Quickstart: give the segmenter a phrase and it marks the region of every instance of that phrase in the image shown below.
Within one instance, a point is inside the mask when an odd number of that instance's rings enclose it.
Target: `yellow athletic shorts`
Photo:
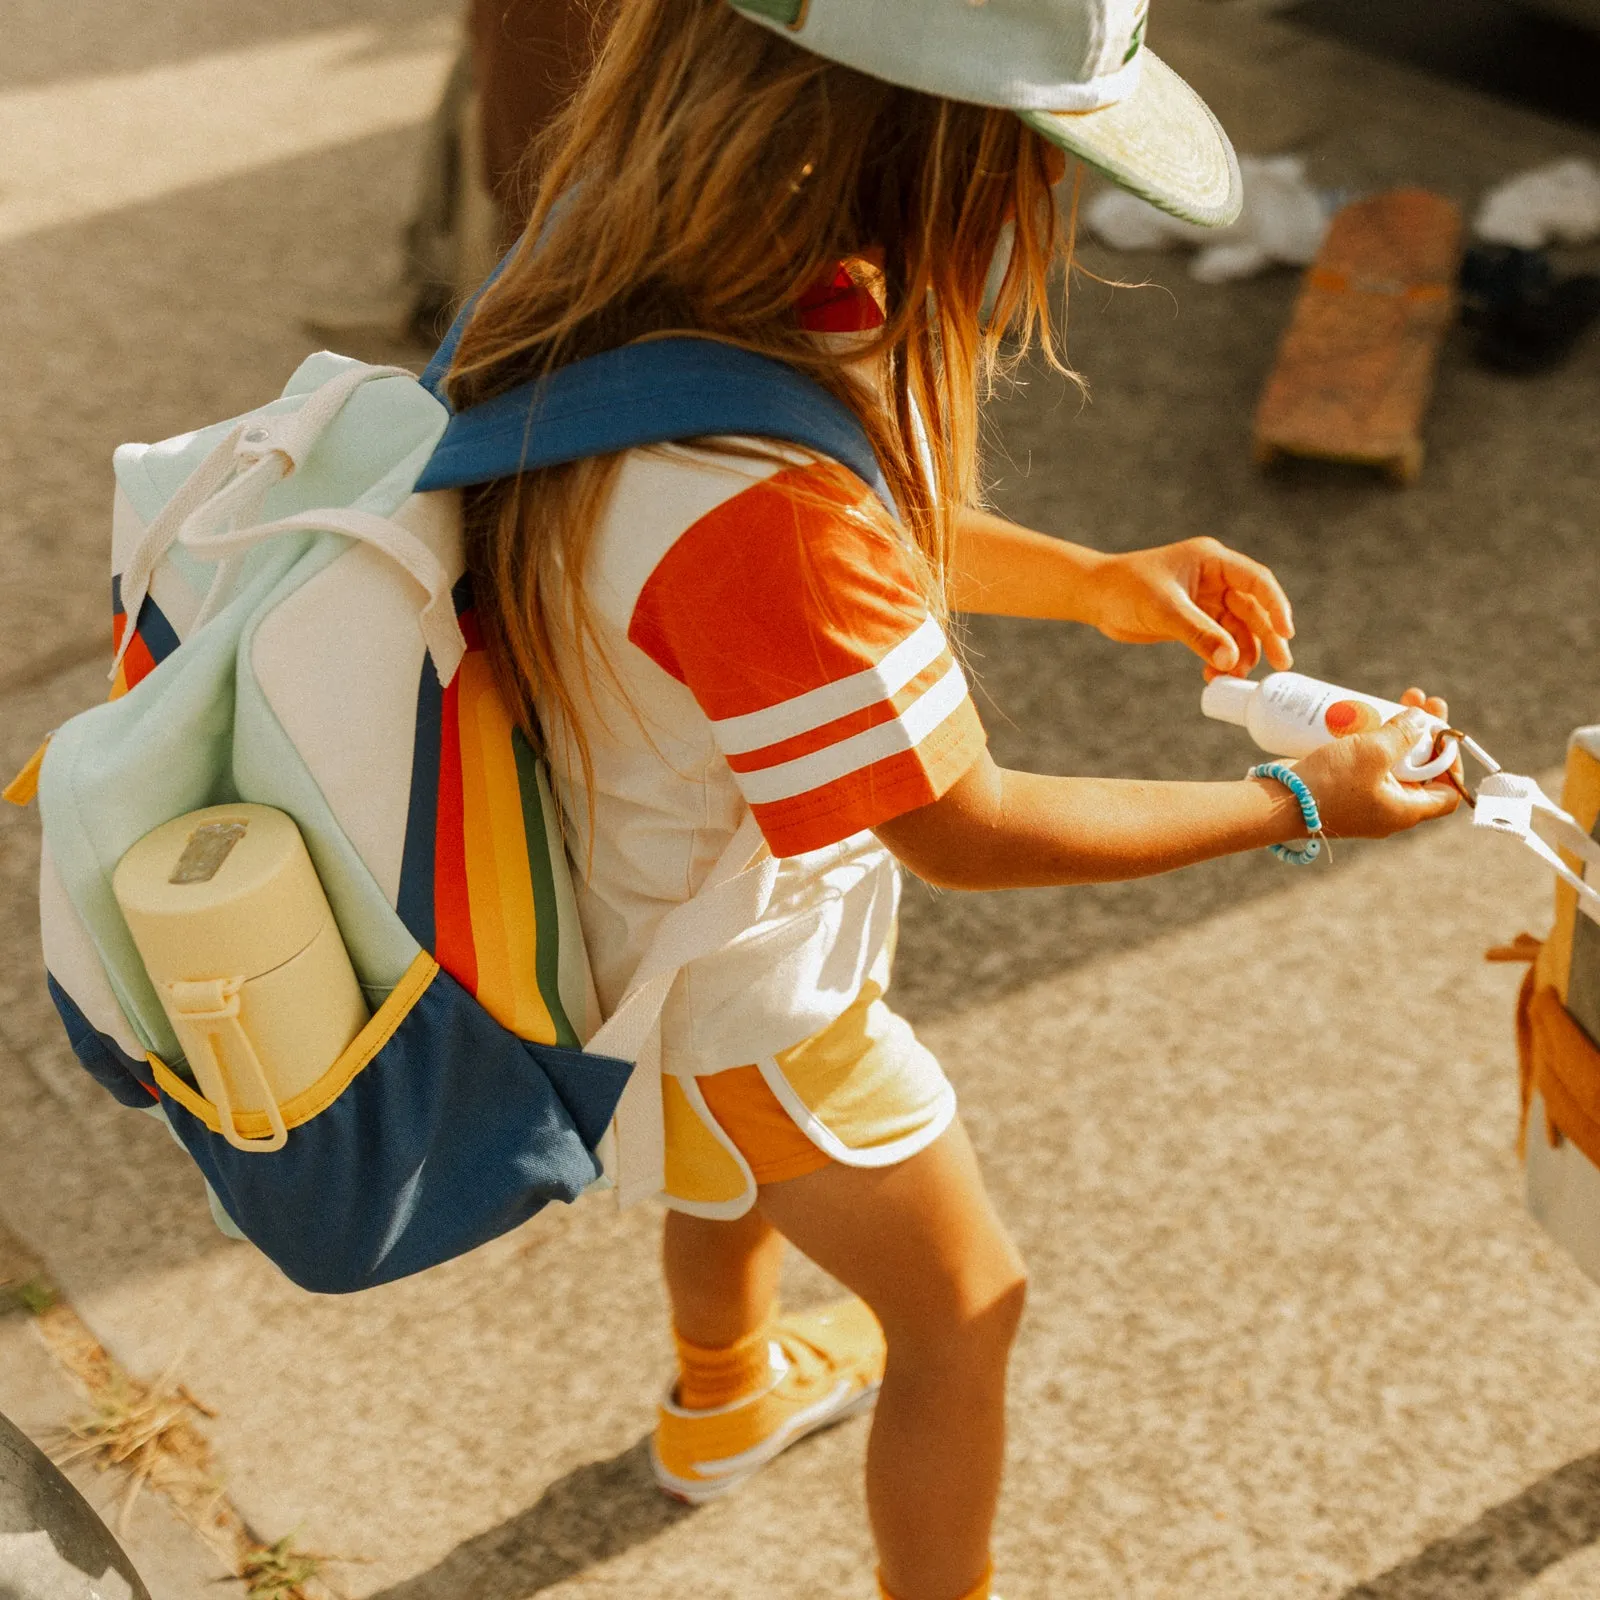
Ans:
[[[666,1201],[672,1208],[717,1219],[741,1216],[753,1205],[758,1185],[799,1177],[834,1161],[861,1168],[897,1165],[927,1146],[947,1128],[955,1113],[955,1094],[936,1058],[883,999],[888,962],[882,961],[847,1011],[824,1030],[767,1060],[698,1077],[664,1077]]]

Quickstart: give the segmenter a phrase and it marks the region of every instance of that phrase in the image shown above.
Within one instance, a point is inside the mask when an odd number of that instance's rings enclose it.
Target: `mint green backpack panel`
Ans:
[[[284,607],[293,605],[294,594],[319,577],[338,582],[330,567],[359,560],[364,553],[339,534],[325,533],[253,610],[240,635],[234,693],[232,779],[240,796],[288,812],[301,831],[356,973],[373,1009],[389,994],[421,950],[332,809],[262,689],[254,669],[258,630]],[[360,612],[348,617],[347,635],[359,638],[363,632]],[[336,702],[328,696],[327,710]]]
[[[71,719],[51,739],[40,774],[38,804],[61,881],[96,946],[115,995],[144,1047],[170,1060],[178,1053],[177,1042],[116,904],[110,881],[122,854],[143,836],[176,815],[238,798],[232,776],[233,690],[238,637],[248,615],[301,553],[292,545],[264,551],[244,591],[176,654],[159,664],[134,693],[106,702]]]
[[[259,618],[344,553],[351,542],[339,533],[286,532],[249,550],[225,576],[227,593],[202,627],[178,635],[185,647],[162,660],[128,693],[73,719],[53,737],[40,774],[39,801],[57,871],[98,952],[114,993],[142,1044],[167,1060],[178,1058],[177,1040],[129,936],[111,889],[111,877],[125,850],[155,827],[190,810],[244,798],[280,805],[298,819],[341,921],[348,915],[352,957],[362,981],[385,993],[418,950],[349,844],[240,661]],[[408,377],[378,378],[357,388],[295,471],[267,493],[259,515],[270,521],[333,505],[387,517],[403,503],[447,424],[446,408]],[[125,445],[114,457],[119,489],[147,529],[200,466],[245,422],[293,415],[319,386],[361,364],[324,353],[302,363],[280,399],[255,412],[155,445]],[[200,597],[219,568],[172,541],[159,558]]]
[[[261,520],[274,519],[321,507],[347,507],[381,516],[390,515],[403,503],[432,454],[449,418],[444,407],[412,379],[394,376],[363,384],[338,413],[306,462],[267,495]],[[149,524],[219,443],[245,418],[240,416],[155,444],[125,444],[114,452],[113,463],[118,483],[141,518]],[[361,363],[324,351],[307,358],[293,374],[279,399],[244,415],[256,421],[297,413],[309,393]],[[209,574],[209,568],[175,545],[168,555],[193,570]]]

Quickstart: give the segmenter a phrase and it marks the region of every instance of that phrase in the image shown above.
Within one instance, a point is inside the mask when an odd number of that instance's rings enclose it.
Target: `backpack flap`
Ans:
[[[514,1226],[552,1199],[572,1199],[597,1177],[596,1149],[617,1113],[631,1198],[659,1188],[659,1093],[651,1047],[661,1002],[682,964],[738,935],[772,884],[752,823],[741,831],[702,899],[675,912],[612,1023],[599,1034],[564,846],[546,775],[496,691],[463,569],[458,488],[539,464],[709,433],[769,436],[843,460],[888,498],[864,435],[849,410],[790,368],[710,341],[677,338],[635,346],[566,369],[532,389],[453,418],[421,385],[327,355],[311,358],[272,407],[167,444],[119,451],[116,560],[123,611],[115,699],[65,725],[44,760],[40,796],[47,841],[44,913],[50,982],[81,1058],[126,1104],[156,1097],[233,1221],[301,1285],[336,1293],[420,1271]],[[229,1121],[197,1087],[109,886],[118,861],[156,826],[206,806],[267,804],[296,822],[371,1014],[335,1061],[279,1098],[260,1065],[223,1095]],[[185,1025],[247,1030],[250,975],[211,971],[201,950],[195,970],[168,975],[193,1001]]]

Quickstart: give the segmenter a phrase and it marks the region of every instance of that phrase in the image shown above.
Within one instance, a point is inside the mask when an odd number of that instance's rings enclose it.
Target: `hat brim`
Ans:
[[[1025,122],[1053,143],[1075,155],[1113,181],[1170,214],[1202,226],[1221,227],[1236,221],[1242,207],[1243,191],[1237,158],[1227,135],[1211,111],[1183,79],[1147,50],[1142,59],[1139,85],[1131,96],[1113,105],[1089,112],[1018,111]]]

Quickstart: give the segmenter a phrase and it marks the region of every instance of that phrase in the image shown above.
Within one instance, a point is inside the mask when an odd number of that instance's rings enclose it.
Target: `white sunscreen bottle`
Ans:
[[[1260,748],[1273,755],[1297,760],[1334,739],[1375,731],[1406,707],[1293,672],[1276,672],[1259,681],[1229,676],[1215,678],[1203,691],[1201,709],[1207,717],[1244,727]],[[1393,771],[1402,782],[1425,783],[1444,774],[1454,764],[1458,752],[1455,738],[1448,739],[1434,757],[1435,736],[1448,726],[1438,718],[1421,712],[1428,730]]]

